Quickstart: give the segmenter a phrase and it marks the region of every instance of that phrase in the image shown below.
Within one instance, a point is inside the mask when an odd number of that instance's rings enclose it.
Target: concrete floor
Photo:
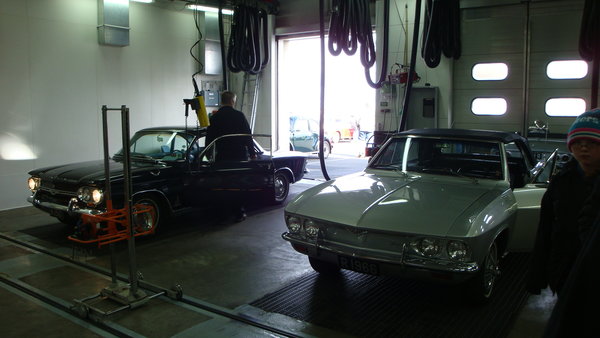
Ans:
[[[108,327],[131,336],[166,337],[263,337],[284,336],[267,329],[231,319],[228,314],[241,315],[265,326],[279,328],[299,336],[330,337],[344,337],[342,333],[336,332],[275,313],[267,313],[249,305],[253,301],[282,287],[312,271],[305,256],[296,253],[280,236],[285,230],[282,207],[259,207],[249,209],[248,217],[244,222],[233,224],[220,224],[209,209],[177,217],[167,230],[156,236],[136,239],[136,263],[146,282],[168,288],[179,284],[187,298],[220,311],[216,313],[161,297],[153,298],[145,306],[111,315]],[[0,237],[0,275],[3,279],[25,284],[59,303],[72,304],[73,300],[96,294],[110,283],[110,278],[29,250]],[[104,331],[73,315],[66,314],[4,283],[0,283],[0,320],[4,337],[77,337],[110,336],[110,330]],[[31,207],[0,212],[0,235],[32,243],[59,255],[65,255],[83,263],[110,269],[110,254],[106,247],[98,249],[93,247],[74,250],[73,244],[66,239],[68,232],[57,220]],[[521,311],[508,337],[512,338],[541,337],[547,319],[556,300],[549,292],[538,296],[531,296]],[[117,246],[117,271],[126,277],[129,272],[127,245],[121,244]],[[303,179],[292,186],[289,199],[317,182]]]

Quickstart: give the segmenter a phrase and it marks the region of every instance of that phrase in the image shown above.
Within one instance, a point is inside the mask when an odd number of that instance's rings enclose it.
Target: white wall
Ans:
[[[29,192],[26,186],[27,172],[34,168],[84,160],[101,159],[102,152],[101,106],[118,107],[125,105],[130,108],[131,133],[141,128],[158,125],[183,125],[185,121],[182,100],[193,96],[191,77],[196,66],[188,51],[197,38],[192,15],[189,11],[181,9],[168,9],[131,2],[130,7],[130,45],[125,47],[112,47],[98,44],[97,31],[97,0],[1,0],[0,6],[0,138],[0,210],[26,206]],[[120,118],[116,112],[110,119],[111,154],[118,150],[120,143]]]
[[[418,44],[416,58],[415,70],[420,78],[419,82],[414,82],[412,86],[419,87],[429,86],[441,88],[436,102],[437,110],[437,126],[444,128],[448,126],[448,120],[451,108],[452,76],[453,61],[443,56],[438,67],[431,69],[425,64],[421,56],[422,37],[424,26],[425,1],[421,2],[421,18],[419,24]],[[388,66],[388,73],[395,63],[406,65],[410,65],[411,54],[415,22],[415,10],[416,2],[412,0],[390,0],[390,20]],[[402,108],[402,100],[404,96],[404,86],[397,86],[398,94],[396,99],[391,102],[397,102],[390,113],[382,113],[380,109],[389,107],[377,107],[376,116],[376,130],[395,131],[400,122],[400,112]],[[382,25],[377,24],[377,37],[383,37]],[[378,10],[383,11],[383,1],[378,1]],[[379,101],[387,102],[391,100],[381,97],[381,91],[380,90]],[[378,39],[378,49],[380,42]]]

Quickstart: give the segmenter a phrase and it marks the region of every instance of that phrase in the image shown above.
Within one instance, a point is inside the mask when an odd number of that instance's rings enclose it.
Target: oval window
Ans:
[[[588,71],[588,66],[587,62],[580,60],[563,60],[559,61],[554,61],[550,62],[547,66],[546,71],[547,76],[551,79],[579,79],[583,78],[587,75]]]
[[[473,66],[472,71],[472,75],[473,79],[480,81],[492,81],[503,80],[507,78],[508,74],[508,66],[504,63],[478,63]]]
[[[495,116],[504,115],[507,111],[507,103],[506,99],[502,98],[477,98],[472,101],[471,108],[472,112],[476,115],[491,115]]]
[[[548,116],[557,117],[573,117],[578,116],[584,112],[586,108],[586,103],[584,99],[580,98],[553,98],[546,101],[545,106],[545,111]]]

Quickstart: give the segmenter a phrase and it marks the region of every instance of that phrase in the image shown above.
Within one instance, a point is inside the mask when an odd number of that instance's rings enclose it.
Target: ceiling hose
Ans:
[[[219,37],[220,41],[221,61],[222,74],[223,88],[225,91],[229,90],[228,86],[227,73],[225,70],[226,64],[225,43],[223,23],[223,15],[222,11],[223,9],[223,0],[219,0],[218,15]]]
[[[230,70],[235,73],[242,71],[252,74],[256,74],[263,70],[269,61],[267,15],[265,10],[244,5],[237,5],[234,10],[227,55],[227,64]],[[262,40],[260,33],[262,29]]]
[[[319,3],[320,27],[320,61],[321,65],[320,82],[320,112],[319,135],[319,157],[321,170],[326,181],[330,180],[325,164],[323,149],[324,143],[324,103],[325,81],[325,34],[324,21],[325,17],[324,10],[324,0],[320,0]]]
[[[594,108],[598,106],[598,88],[600,65],[600,43],[598,42],[600,38],[600,26],[598,26],[598,19],[600,19],[600,3],[592,0],[586,0],[584,6],[581,26],[579,40],[579,53],[582,58],[589,62],[593,62],[592,67],[592,75],[590,108]]]
[[[461,54],[460,31],[460,9],[459,0],[426,0],[424,20],[423,41],[421,55],[428,67],[435,68],[440,64],[442,52],[448,58],[459,59]]]
[[[369,0],[332,0],[332,11],[329,28],[329,42],[328,47],[331,54],[337,56],[343,51],[348,55],[354,55],[360,46],[360,56],[361,62],[365,70],[365,74],[367,81],[372,88],[382,88],[387,74],[388,54],[389,20],[389,0],[385,0],[384,5],[383,41],[382,62],[380,77],[376,82],[371,81],[370,68],[375,65],[376,57],[369,6]]]

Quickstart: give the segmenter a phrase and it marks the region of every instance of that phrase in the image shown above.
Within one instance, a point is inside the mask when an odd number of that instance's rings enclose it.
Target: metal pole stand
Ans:
[[[114,246],[114,241],[110,242],[111,262],[111,274],[112,280],[111,284],[103,289],[99,294],[75,301],[74,310],[84,317],[94,313],[106,316],[125,309],[132,309],[143,305],[153,298],[165,294],[161,292],[148,297],[145,292],[139,289],[139,281],[136,273],[135,238],[135,225],[133,221],[131,169],[130,152],[129,117],[129,109],[123,105],[120,109],[114,108],[107,108],[105,104],[102,108],[105,176],[106,183],[105,190],[108,210],[112,209],[111,187],[109,167],[107,111],[120,111],[122,123],[123,160],[124,174],[124,214],[126,218],[123,222],[127,225],[128,233],[120,239],[128,239],[129,275],[129,284],[118,283],[116,267],[116,254]],[[99,308],[101,302],[107,299],[113,300],[122,306],[115,309],[107,310]]]

